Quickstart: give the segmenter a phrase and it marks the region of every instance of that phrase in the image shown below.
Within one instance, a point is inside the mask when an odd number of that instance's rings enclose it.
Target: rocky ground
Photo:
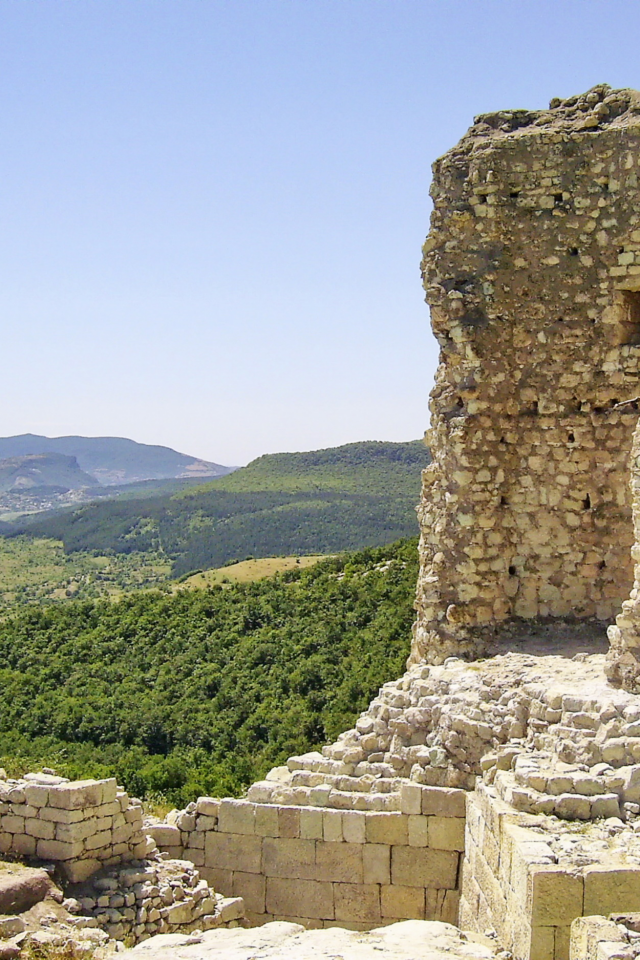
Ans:
[[[409,920],[367,932],[356,932],[337,927],[320,930],[305,930],[301,925],[285,922],[272,922],[257,928],[210,931],[199,936],[166,935],[154,937],[124,955],[131,960],[214,960],[298,960],[378,960],[382,957],[386,960],[491,960],[499,955],[489,939],[462,934],[456,927],[446,923]]]

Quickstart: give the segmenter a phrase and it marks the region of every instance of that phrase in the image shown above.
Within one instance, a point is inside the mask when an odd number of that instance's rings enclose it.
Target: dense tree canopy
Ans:
[[[408,651],[417,563],[415,539],[383,547],[321,561],[316,566],[248,584],[179,593],[171,597],[154,592],[128,596],[117,602],[69,602],[58,607],[28,608],[0,624],[0,762],[14,769],[43,761],[72,776],[115,774],[138,796],[160,795],[181,804],[202,793],[236,793],[289,755],[319,746],[350,725],[382,683],[401,674]]]

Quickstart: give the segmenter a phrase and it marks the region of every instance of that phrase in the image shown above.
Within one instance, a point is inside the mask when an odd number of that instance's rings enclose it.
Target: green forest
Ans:
[[[416,539],[326,559],[306,569],[291,570],[266,580],[167,595],[156,591],[133,593],[115,601],[68,601],[60,605],[24,607],[0,623],[0,765],[15,774],[43,763],[70,777],[115,775],[134,796],[181,805],[202,794],[235,795],[290,755],[316,748],[350,726],[382,683],[401,674],[408,653],[417,567]]]
[[[0,533],[6,536],[25,535],[63,541],[65,553],[92,552],[103,555],[151,552],[171,560],[171,575],[176,579],[194,570],[216,567],[250,557],[331,553],[385,544],[417,533],[415,506],[419,498],[420,470],[429,463],[429,452],[421,442],[389,443],[371,441],[308,453],[267,455],[222,478],[174,493],[130,500],[121,499],[89,503],[70,511],[59,511],[49,516],[26,518],[15,524],[0,524]]]

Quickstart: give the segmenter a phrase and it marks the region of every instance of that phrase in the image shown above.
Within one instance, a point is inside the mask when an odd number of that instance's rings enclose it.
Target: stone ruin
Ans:
[[[89,924],[129,924],[140,940],[170,923],[157,881],[138,884],[152,902],[126,908],[126,883],[110,860],[117,841],[127,857],[158,846],[166,863],[191,864],[192,886],[212,905],[215,891],[241,902],[250,927],[276,920],[286,924],[246,940],[247,956],[328,956],[348,949],[345,939],[297,939],[302,928],[344,927],[373,935],[372,950],[399,956],[379,928],[400,922],[437,921],[427,928],[412,928],[410,956],[438,957],[437,939],[448,956],[491,958],[507,951],[518,960],[633,960],[640,952],[640,427],[634,432],[640,407],[640,93],[600,85],[579,97],[552,101],[549,111],[507,111],[481,116],[458,144],[434,165],[432,227],[424,249],[424,285],[441,354],[431,402],[431,464],[424,473],[416,624],[407,674],[385,685],[353,727],[331,744],[274,769],[241,800],[204,798],[141,829],[136,805],[117,795],[132,835],[106,837],[101,893],[77,899]],[[100,841],[39,823],[64,819],[1,808],[0,849],[61,852],[55,843],[76,843],[66,874],[89,884]],[[177,944],[183,958],[216,955],[207,933]],[[201,915],[194,895],[189,931]]]
[[[640,357],[640,93],[612,90],[603,85],[537,112],[514,110],[479,117],[460,143],[434,164],[432,226],[424,248],[423,277],[441,357],[431,398],[432,421],[428,439],[434,461],[425,472],[420,510],[421,560],[412,661],[440,662],[450,654],[472,657],[488,652],[494,639],[509,635],[508,626],[533,620],[591,620],[604,625],[614,617],[633,586],[629,456],[638,408]]]

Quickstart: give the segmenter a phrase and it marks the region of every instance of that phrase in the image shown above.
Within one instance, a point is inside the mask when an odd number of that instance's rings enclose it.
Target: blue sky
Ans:
[[[598,82],[639,87],[640,5],[636,0],[115,0],[0,0],[0,316],[2,324],[0,435],[22,433],[116,435],[166,445],[225,464],[241,464],[264,452],[312,449],[362,439],[404,440],[420,436],[428,424],[428,396],[437,359],[419,278],[420,247],[428,228],[430,163],[458,140],[477,113],[504,108],[544,108],[552,96],[578,94]]]

